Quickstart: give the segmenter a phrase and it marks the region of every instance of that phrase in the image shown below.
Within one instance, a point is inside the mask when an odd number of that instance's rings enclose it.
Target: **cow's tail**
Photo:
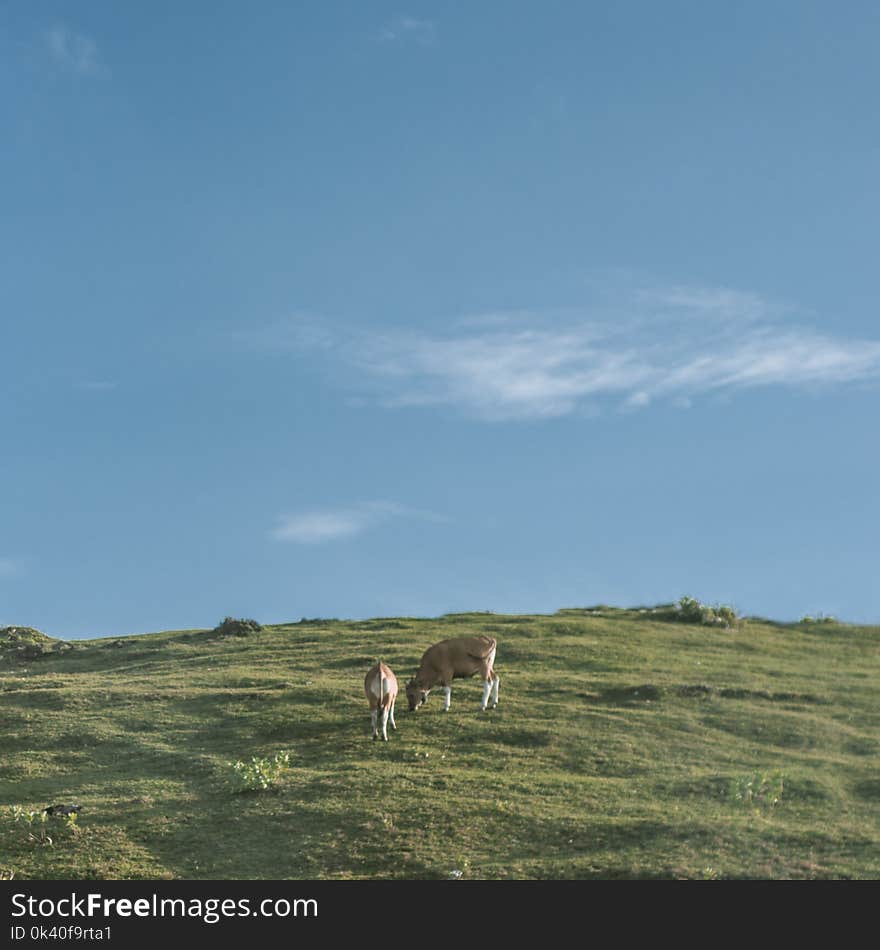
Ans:
[[[471,658],[477,660],[486,660],[489,656],[494,654],[497,649],[497,642],[494,638],[484,637],[488,642],[486,649],[478,653],[467,653]]]

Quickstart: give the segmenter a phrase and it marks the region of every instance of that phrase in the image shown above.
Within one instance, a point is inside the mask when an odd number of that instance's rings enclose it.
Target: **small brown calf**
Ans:
[[[396,730],[396,726],[394,718],[394,706],[398,691],[398,684],[394,673],[388,666],[380,661],[368,671],[365,678],[364,687],[365,694],[370,706],[372,727],[372,736],[373,740],[378,738],[380,730],[378,721],[381,713],[381,735],[383,740],[387,741],[387,724],[390,718],[391,727]]]

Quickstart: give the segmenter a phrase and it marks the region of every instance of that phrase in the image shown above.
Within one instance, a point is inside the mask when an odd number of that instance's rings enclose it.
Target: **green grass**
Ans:
[[[0,652],[0,878],[274,878],[450,878],[641,878],[880,878],[880,629],[831,623],[786,625],[752,619],[731,630],[669,622],[666,614],[601,608],[519,617],[474,613],[435,619],[379,619],[365,622],[317,621],[271,626],[245,637],[222,637],[214,631],[171,632],[78,643],[74,649],[32,657]],[[370,716],[362,688],[364,673],[379,656],[393,667],[403,687],[427,645],[449,636],[483,632],[498,638],[499,709],[480,714],[478,680],[455,681],[450,713],[441,713],[441,693],[412,715],[398,702],[398,730],[384,743],[370,741]],[[232,765],[289,751],[289,767],[268,790],[241,792]],[[31,811],[64,801],[83,805],[73,828],[56,818],[46,822],[50,844],[12,816],[12,805]]]

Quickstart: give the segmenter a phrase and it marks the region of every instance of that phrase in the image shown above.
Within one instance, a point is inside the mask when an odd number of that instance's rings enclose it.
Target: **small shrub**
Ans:
[[[801,618],[799,622],[802,624],[825,624],[836,623],[837,621],[835,617],[831,615],[827,615],[820,612],[815,616],[810,615],[806,615]]]
[[[279,751],[274,756],[263,758],[253,757],[248,761],[240,761],[230,764],[233,771],[233,785],[236,792],[264,791],[275,787],[289,767],[290,755],[287,751]]]
[[[776,772],[769,773],[757,771],[751,774],[737,777],[731,782],[731,797],[734,801],[754,808],[758,810],[767,810],[776,806],[781,799],[784,788],[784,777],[782,773]]]
[[[258,632],[262,631],[263,627],[256,620],[230,617],[226,617],[212,632],[220,636],[230,636],[245,637]]]
[[[677,607],[680,621],[687,623],[703,623],[703,605],[695,598],[685,595],[678,602]]]
[[[17,823],[23,823],[30,827],[40,823],[47,823],[49,814],[44,811],[35,811],[26,809],[19,805],[14,805],[9,808],[10,815],[13,821]]]
[[[38,811],[28,810],[18,805],[9,807],[9,814],[14,823],[19,823],[25,826],[27,841],[34,846],[51,847],[55,846],[55,837],[49,833],[49,811],[44,809]],[[60,827],[74,837],[79,831],[76,811],[63,816],[63,823]]]
[[[679,622],[705,625],[710,626],[722,626],[729,628],[736,626],[740,620],[734,608],[728,605],[709,606],[692,597],[685,595],[675,605],[675,617]]]

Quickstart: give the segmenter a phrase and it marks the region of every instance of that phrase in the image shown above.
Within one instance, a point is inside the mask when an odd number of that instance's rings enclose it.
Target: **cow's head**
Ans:
[[[406,693],[410,712],[414,711],[426,701],[428,695],[428,691],[422,688],[414,676],[406,686]]]

